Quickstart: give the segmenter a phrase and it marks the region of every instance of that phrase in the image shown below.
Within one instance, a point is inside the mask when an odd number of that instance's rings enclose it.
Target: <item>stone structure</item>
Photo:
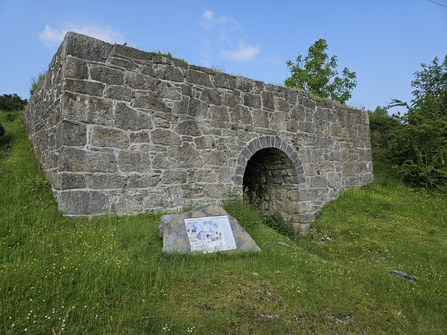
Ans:
[[[28,135],[45,175],[50,181],[61,212],[68,216],[91,216],[112,213],[123,215],[143,212],[180,210],[184,207],[218,203],[225,198],[229,190],[241,192],[244,187],[252,201],[258,202],[266,214],[279,211],[305,232],[321,208],[347,188],[364,186],[373,180],[368,113],[344,107],[333,101],[314,102],[307,94],[237,76],[233,76],[121,45],[112,45],[83,35],[68,33],[53,59],[46,75],[31,98],[24,115]]]

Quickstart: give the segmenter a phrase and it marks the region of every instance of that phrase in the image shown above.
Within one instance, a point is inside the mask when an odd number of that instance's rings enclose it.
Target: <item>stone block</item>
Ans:
[[[113,45],[87,36],[71,32],[67,32],[62,46],[64,55],[71,55],[78,58],[86,60],[101,62],[105,62],[109,56],[113,48]]]
[[[160,80],[150,76],[145,75],[130,71],[126,71],[125,76],[125,83],[128,87],[139,90],[146,91],[154,91],[159,83],[161,82]]]
[[[178,134],[184,135],[195,136],[199,136],[203,135],[199,128],[197,122],[194,120],[189,120],[187,121],[180,122],[176,127],[175,130]]]
[[[171,130],[167,129],[156,129],[150,132],[150,136],[152,143],[157,144],[163,145],[169,147],[177,146],[181,144],[182,142],[181,137],[177,134]]]
[[[170,112],[170,108],[167,107],[161,99],[155,96],[144,93],[136,92],[135,99],[135,101],[133,105],[134,108],[144,109],[148,110],[164,112]]]
[[[184,143],[180,146],[172,146],[168,148],[168,156],[172,164],[172,168],[202,168],[203,164],[202,158],[197,149],[192,146],[188,143]]]
[[[134,90],[131,89],[127,87],[121,86],[111,85],[106,88],[106,89],[104,93],[104,97],[116,100],[124,101],[129,102],[134,98],[135,94]]]
[[[264,91],[261,93],[262,101],[262,108],[273,110],[275,109],[274,104],[273,94],[272,92]]]
[[[257,94],[252,94],[246,93],[244,96],[244,105],[248,107],[259,108],[257,109],[261,108],[262,104],[261,103],[261,96]]]
[[[78,189],[86,188],[86,182],[84,174],[64,172],[54,174],[52,179],[53,183],[53,188],[57,190],[61,190]]]
[[[64,92],[62,95],[61,114],[62,118],[72,121],[111,126],[113,122],[113,116],[112,109],[113,105],[111,101],[88,96],[81,95],[68,92]]]
[[[135,63],[128,59],[117,57],[111,57],[110,60],[110,64],[111,64],[118,67],[124,68],[130,70],[134,70],[138,68],[138,67]]]
[[[167,170],[166,172],[165,170],[161,176],[161,180],[160,180],[162,184],[170,184],[168,185],[177,184],[183,184],[187,182],[187,174],[185,170]]]
[[[90,76],[92,80],[99,81],[105,83],[109,85],[124,85],[124,71],[119,69],[110,68],[109,66],[96,65],[92,65],[90,69]]]
[[[213,105],[221,105],[221,99],[220,95],[213,90],[205,88],[202,92],[200,96],[200,100],[204,102],[208,105],[212,104]]]
[[[74,172],[93,173],[98,172],[109,173],[116,172],[117,169],[115,156],[111,153],[107,152],[99,152],[89,151],[74,147],[64,147],[59,151],[58,166],[59,171],[70,172]]]
[[[99,126],[94,126],[92,130],[91,141],[91,145],[98,147],[110,147],[122,149],[126,149],[129,145],[129,140],[125,134],[121,130],[112,128],[106,128]]]
[[[115,126],[121,129],[126,130],[136,131],[143,130],[149,130],[153,128],[152,116],[143,112],[140,112],[128,106],[124,103],[117,103],[115,110]]]
[[[175,86],[174,86],[169,82],[158,82],[157,85],[155,89],[155,93],[157,97],[164,99],[176,100],[180,100],[181,99],[181,95],[177,90]]]
[[[247,107],[245,107],[241,105],[237,105],[230,113],[231,121],[232,122],[236,124],[252,124],[252,117],[250,112]]]
[[[120,150],[118,156],[118,164],[120,172],[137,172],[144,173],[151,172],[150,155],[149,153],[144,151],[138,150],[131,150],[133,151],[125,150]]]
[[[159,228],[159,236],[163,238],[163,247],[162,251],[166,253],[191,253],[191,249],[189,240],[184,221],[184,219],[191,218],[227,216],[229,221],[233,236],[237,249],[222,251],[221,252],[231,253],[246,252],[257,252],[261,251],[249,234],[239,224],[236,219],[232,217],[224,210],[217,206],[203,206],[192,210],[179,216],[173,216],[162,218]]]
[[[66,78],[63,83],[63,91],[69,91],[74,93],[87,94],[93,96],[102,97],[104,94],[105,85],[102,83],[83,80],[72,79]]]
[[[157,71],[158,76],[160,79],[167,80],[177,82],[183,82],[184,78],[184,76],[182,72],[176,67],[171,65],[163,65],[159,67],[158,66]]]
[[[214,77],[216,85],[219,88],[223,88],[227,89],[232,90],[235,88],[235,78],[232,76],[228,74],[220,72],[221,73],[217,73]]]
[[[203,72],[190,69],[189,68],[186,72],[186,80],[191,83],[194,84],[211,88],[213,88],[213,83],[212,83],[210,78],[210,74],[205,73]]]
[[[266,128],[266,129],[270,128],[269,113],[266,111],[262,109],[255,109],[252,113],[253,121],[253,125],[256,127],[262,128]]]
[[[63,66],[63,72],[65,76],[65,77],[70,78],[82,80],[87,80],[89,77],[87,62],[85,60],[77,58],[71,56],[67,56]]]
[[[234,108],[238,105],[243,105],[244,101],[242,97],[241,96],[239,91],[234,91],[230,93],[226,93],[224,96],[224,105],[228,107],[229,108]]]
[[[81,123],[74,123],[69,121],[63,120],[57,128],[56,135],[56,145],[58,148],[64,146],[84,146],[87,142],[86,129],[86,125]]]
[[[185,111],[183,113],[200,119],[203,118],[208,118],[208,108],[207,104],[197,99],[191,99],[189,103],[189,108]]]
[[[105,214],[110,211],[110,204],[109,199],[106,193],[100,191],[86,190],[66,190],[56,192],[56,199],[58,203],[58,208],[61,213],[65,215],[74,216],[96,215],[101,214]]]
[[[149,135],[147,132],[143,131],[141,132],[133,132],[129,133],[129,137],[130,143],[149,143],[150,141]]]
[[[236,78],[236,84],[235,88],[243,92],[250,92],[256,89],[256,85],[255,81],[252,80],[244,77],[238,76]]]
[[[213,137],[211,136],[202,136],[200,137],[194,138],[194,142],[197,149],[211,149],[215,147],[215,142]]]
[[[85,174],[86,182],[88,188],[93,189],[122,189],[126,186],[127,182],[127,177],[119,175],[115,173],[113,174]]]

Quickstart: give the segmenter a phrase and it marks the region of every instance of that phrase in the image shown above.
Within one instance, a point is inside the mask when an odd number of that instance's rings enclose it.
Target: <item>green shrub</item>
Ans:
[[[282,235],[288,237],[293,240],[296,238],[296,233],[295,229],[290,222],[289,222],[283,218],[281,214],[277,211],[276,212],[271,214],[266,218],[264,219],[263,223],[267,226],[273,229]]]
[[[21,110],[25,107],[27,103],[27,99],[22,99],[16,94],[5,94],[0,96],[0,110],[5,111],[14,111]]]

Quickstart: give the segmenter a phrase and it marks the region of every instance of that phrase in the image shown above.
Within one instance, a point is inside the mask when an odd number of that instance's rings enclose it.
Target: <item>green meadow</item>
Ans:
[[[204,255],[169,255],[161,253],[162,241],[157,234],[161,214],[145,214],[129,217],[106,217],[83,220],[68,219],[59,214],[49,184],[43,176],[26,135],[20,112],[0,113],[0,121],[11,140],[0,145],[0,334],[296,334],[447,334],[447,196],[409,187],[392,174],[385,164],[375,160],[375,181],[366,187],[346,191],[335,201],[326,206],[313,225],[309,237],[291,240],[264,225],[258,212],[245,202],[229,199],[224,206],[250,234],[261,249],[260,253],[233,254],[219,253]],[[418,277],[418,281],[410,282],[393,273],[395,269]]]

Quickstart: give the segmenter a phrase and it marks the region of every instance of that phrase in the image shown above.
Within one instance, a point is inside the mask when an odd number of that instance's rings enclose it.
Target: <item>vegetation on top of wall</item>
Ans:
[[[174,60],[182,62],[186,64],[188,64],[184,59],[174,58],[170,52],[166,53],[163,53],[160,51],[157,52],[150,52],[151,55],[156,56],[164,57],[171,60]]]
[[[351,72],[348,68],[344,68],[342,72],[342,77],[338,77],[337,64],[337,56],[329,57],[326,52],[328,45],[325,39],[319,39],[308,49],[308,53],[305,57],[298,55],[295,63],[289,60],[286,63],[291,72],[291,76],[285,80],[285,85],[290,88],[296,88],[313,93],[323,98],[330,98],[343,104],[351,98],[351,92],[357,85],[355,72]]]
[[[31,78],[31,83],[29,91],[30,91],[30,95],[31,97],[41,82],[45,77],[47,73],[47,71],[41,71],[35,76]]]

